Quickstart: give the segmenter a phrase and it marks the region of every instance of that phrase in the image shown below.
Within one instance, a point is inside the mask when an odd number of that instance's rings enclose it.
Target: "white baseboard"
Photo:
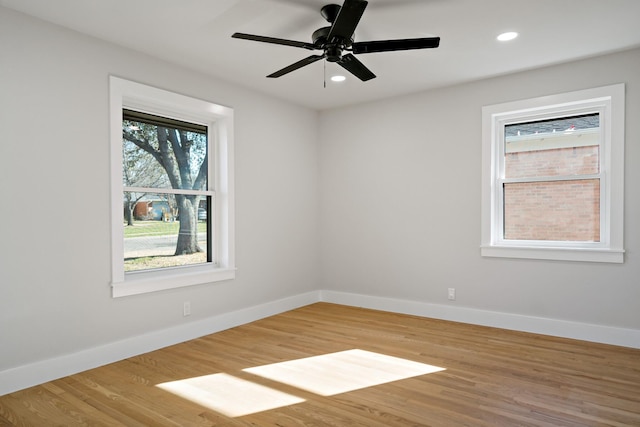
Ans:
[[[318,290],[306,293],[231,312],[170,328],[157,331],[69,354],[13,368],[0,372],[0,396],[6,394],[121,360],[217,332],[297,308],[320,301]]]
[[[0,396],[9,393],[145,353],[251,322],[320,301],[460,322],[589,341],[635,348],[640,348],[640,330],[628,329],[512,314],[406,300],[380,297],[326,290],[305,293],[215,316],[167,329],[157,331],[69,354],[13,368],[0,372]]]
[[[612,327],[561,320],[482,310],[477,309],[430,303],[341,292],[324,290],[320,293],[322,301],[339,304],[439,319],[534,333],[634,348],[640,348],[640,330]]]

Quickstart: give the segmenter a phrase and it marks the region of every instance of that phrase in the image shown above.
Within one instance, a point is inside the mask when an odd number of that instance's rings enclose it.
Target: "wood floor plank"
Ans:
[[[317,303],[244,325],[0,397],[0,426],[331,426],[401,427],[419,426],[640,426],[640,350],[585,342],[325,303]],[[445,370],[389,380],[390,365],[377,365],[376,359],[428,364]],[[352,389],[325,394],[297,385],[306,381],[366,384]],[[285,366],[294,377],[263,376],[257,368],[268,369]],[[239,396],[237,414],[218,404],[233,395]],[[321,360],[347,354],[346,364],[323,365]],[[265,406],[264,397],[272,394],[277,397],[273,407]],[[376,355],[371,359],[357,359],[362,355]]]

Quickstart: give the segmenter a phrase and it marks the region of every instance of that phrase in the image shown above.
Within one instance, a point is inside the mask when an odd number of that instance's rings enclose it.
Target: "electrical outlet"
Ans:
[[[183,316],[186,316],[184,317],[191,315],[191,308],[190,303],[191,302],[187,301],[183,303]]]
[[[456,292],[455,288],[448,288],[448,300],[455,300],[456,298]]]

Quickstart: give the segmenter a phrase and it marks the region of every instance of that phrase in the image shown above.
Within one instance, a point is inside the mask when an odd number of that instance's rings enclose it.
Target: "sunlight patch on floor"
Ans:
[[[245,369],[244,371],[323,396],[329,396],[431,373],[446,370],[444,368],[412,361],[405,359],[357,349],[344,351]]]
[[[243,372],[322,396],[330,396],[445,370],[440,367],[359,349],[354,349],[244,369]],[[303,398],[224,373],[213,374],[158,384],[158,388],[230,417],[238,417],[305,402]]]
[[[223,373],[214,374],[159,384],[157,386],[164,390],[230,417],[238,417],[304,402],[305,399]]]

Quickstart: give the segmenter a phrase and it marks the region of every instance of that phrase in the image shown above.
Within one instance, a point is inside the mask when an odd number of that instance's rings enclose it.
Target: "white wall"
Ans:
[[[338,110],[321,113],[320,163],[321,289],[430,304],[421,314],[430,315],[428,307],[435,304],[440,312],[492,312],[630,329],[640,331],[640,194],[638,190],[640,175],[640,49],[621,53]],[[625,261],[624,265],[485,258],[480,257],[481,106],[490,104],[612,84],[626,82]],[[447,301],[447,287],[457,288],[457,301]],[[506,316],[502,326],[508,327],[510,317]]]
[[[304,293],[317,288],[317,113],[127,50],[0,8],[0,251],[0,372],[161,330]],[[111,74],[235,108],[236,233],[237,279],[229,282],[116,299],[110,297],[109,160],[108,78]],[[183,301],[191,301],[192,316],[182,317]]]

